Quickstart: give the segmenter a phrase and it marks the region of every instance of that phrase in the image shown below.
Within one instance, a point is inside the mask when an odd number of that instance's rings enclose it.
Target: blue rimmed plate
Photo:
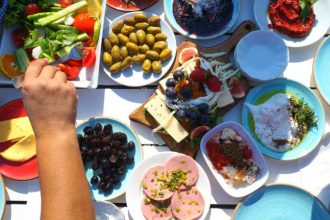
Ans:
[[[322,138],[324,132],[325,126],[325,115],[323,107],[320,101],[314,93],[310,89],[299,83],[295,81],[290,80],[283,78],[281,78],[261,84],[250,91],[246,99],[247,103],[255,105],[260,104],[265,101],[273,95],[279,93],[284,93],[298,97],[303,100],[315,111],[315,115],[318,121],[317,124],[317,128],[313,128],[308,132],[300,143],[294,148],[288,151],[284,152],[278,152],[274,151],[267,147],[262,144],[259,140],[253,129],[254,125],[251,113],[246,106],[243,107],[242,114],[242,123],[245,128],[252,136],[256,143],[258,148],[267,156],[282,160],[293,160],[301,158],[305,156],[315,149],[318,145]]]
[[[176,29],[179,33],[192,39],[202,40],[206,40],[213,39],[224,34],[230,30],[232,28],[236,21],[238,17],[240,9],[240,0],[232,0],[234,8],[233,7],[233,12],[231,20],[221,29],[216,33],[208,35],[202,36],[190,33],[182,28],[177,22],[174,16],[173,11],[173,1],[175,0],[164,0],[163,2],[164,6],[164,10],[166,17],[170,23],[173,28]]]
[[[143,159],[143,155],[140,142],[137,136],[134,131],[126,125],[118,120],[106,117],[100,117],[98,118],[93,118],[81,124],[77,128],[77,133],[82,134],[84,127],[89,126],[95,126],[96,123],[100,123],[103,126],[107,124],[111,124],[114,132],[124,132],[127,136],[127,140],[135,142],[135,148],[134,152],[129,152],[130,156],[134,155],[134,163],[127,166],[126,173],[121,178],[121,183],[117,184],[114,188],[112,192],[108,194],[105,194],[101,192],[94,186],[90,184],[90,180],[94,173],[91,167],[91,163],[89,163],[85,166],[86,176],[89,183],[90,188],[94,200],[101,201],[111,200],[116,198],[122,195],[126,192],[127,184],[128,180],[132,174],[135,167],[140,164]]]
[[[329,212],[319,199],[306,191],[294,186],[286,185],[274,185],[269,185],[258,190],[244,199],[244,201],[239,204],[234,211],[231,220],[264,220],[268,219],[275,220],[329,220],[330,216]]]
[[[0,219],[2,219],[4,215],[5,209],[6,200],[5,195],[5,187],[3,179],[1,175],[0,176]]]
[[[330,64],[329,60],[330,54],[330,37],[328,37],[321,45],[318,50],[315,57],[314,62],[313,69],[314,77],[316,84],[317,87],[320,93],[328,105],[330,105],[330,92],[329,88],[330,82]]]

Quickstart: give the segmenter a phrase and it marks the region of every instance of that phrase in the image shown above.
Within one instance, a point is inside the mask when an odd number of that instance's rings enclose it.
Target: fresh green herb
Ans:
[[[301,11],[300,13],[300,17],[303,22],[307,20],[310,16],[312,13],[312,5],[316,2],[318,1],[316,0],[300,0],[300,7]]]

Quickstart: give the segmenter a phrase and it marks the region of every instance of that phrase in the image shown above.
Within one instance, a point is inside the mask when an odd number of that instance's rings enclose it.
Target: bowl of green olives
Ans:
[[[102,67],[106,75],[118,83],[127,86],[132,87],[145,86],[156,82],[162,78],[169,70],[175,60],[176,48],[176,39],[172,29],[165,21],[158,16],[149,13],[141,12],[134,12],[122,15],[110,23],[105,25],[103,33]]]

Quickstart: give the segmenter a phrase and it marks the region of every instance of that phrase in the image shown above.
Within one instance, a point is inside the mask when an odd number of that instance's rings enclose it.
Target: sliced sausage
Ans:
[[[141,207],[144,217],[148,220],[168,220],[172,218],[173,216],[171,209],[171,202],[170,200],[162,201],[162,202],[151,200],[150,198],[146,197],[144,197],[144,199],[142,202]]]

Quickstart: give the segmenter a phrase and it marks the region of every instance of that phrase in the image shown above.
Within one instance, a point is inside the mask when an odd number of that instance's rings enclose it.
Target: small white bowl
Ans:
[[[225,192],[234,197],[243,197],[255,191],[266,183],[267,179],[268,179],[269,173],[268,167],[265,160],[263,156],[256,146],[249,133],[245,130],[243,126],[236,122],[229,121],[221,124],[215,127],[208,132],[204,135],[201,141],[201,145],[200,149],[204,159],[215,178],[224,190]],[[224,178],[214,167],[207,154],[206,145],[211,138],[216,134],[220,132],[226,128],[230,128],[236,131],[240,135],[250,148],[253,154],[253,158],[261,169],[261,173],[255,182],[251,184],[243,184],[239,186],[230,187],[226,182]]]
[[[266,81],[274,79],[280,76],[285,70],[289,62],[289,51],[283,40],[278,36],[272,32],[259,30],[250,33],[241,39],[239,43],[237,44],[235,52],[235,61],[237,65],[248,78],[259,81]]]

